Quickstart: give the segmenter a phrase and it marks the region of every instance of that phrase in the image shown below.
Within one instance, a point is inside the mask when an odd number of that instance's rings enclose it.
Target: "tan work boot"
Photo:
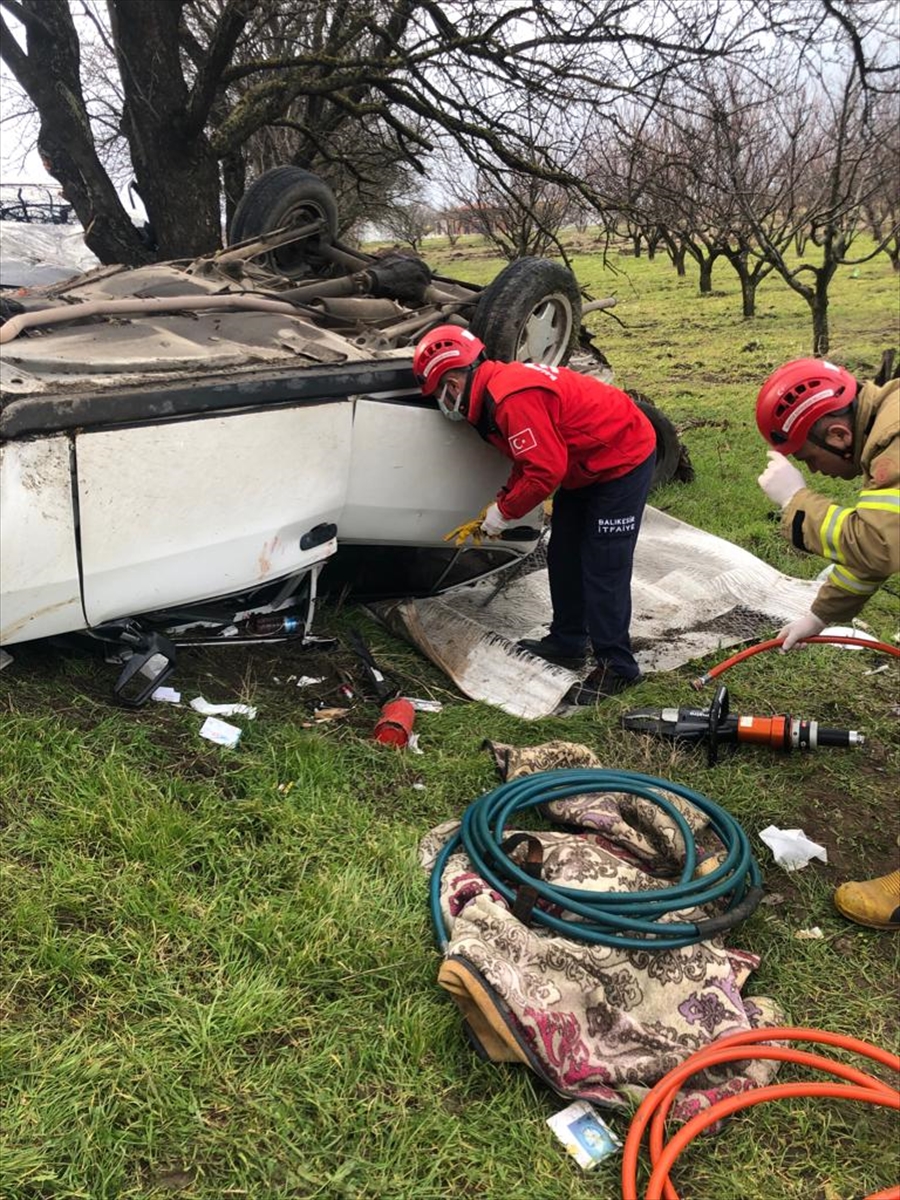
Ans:
[[[862,882],[852,881],[839,885],[834,894],[834,904],[841,914],[852,921],[871,928],[887,930],[900,930],[900,870],[896,870],[887,875]]]

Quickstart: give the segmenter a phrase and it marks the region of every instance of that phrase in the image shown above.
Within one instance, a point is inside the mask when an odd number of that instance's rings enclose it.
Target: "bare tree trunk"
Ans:
[[[813,356],[820,357],[827,355],[829,348],[829,333],[828,310],[829,303],[828,290],[828,278],[823,274],[817,276],[815,288],[810,290],[808,301],[812,312],[813,328]]]
[[[237,205],[244,192],[246,185],[246,162],[239,150],[225,155],[222,161],[222,177],[226,208],[225,217],[226,238],[232,222]]]
[[[699,292],[702,294],[710,294],[712,291],[712,271],[716,256],[703,256],[698,259],[699,269]]]
[[[97,155],[80,81],[80,51],[78,37],[66,0],[23,0],[22,11],[26,29],[26,51],[22,51],[4,26],[4,58],[35,104],[40,117],[38,144],[46,169],[60,183],[65,198],[72,206],[85,231],[85,244],[103,262],[137,265],[151,258]]]
[[[205,112],[197,117],[190,112],[191,99],[179,59],[180,4],[155,0],[110,0],[110,13],[125,97],[123,122],[129,141],[137,184],[163,257],[192,257],[214,250],[221,242],[218,162],[204,130]]]

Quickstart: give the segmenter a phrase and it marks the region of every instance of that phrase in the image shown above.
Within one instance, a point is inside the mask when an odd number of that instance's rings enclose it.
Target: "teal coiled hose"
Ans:
[[[694,944],[731,928],[753,913],[763,895],[760,872],[743,829],[725,809],[699,793],[675,783],[635,772],[595,769],[542,771],[504,784],[471,802],[463,815],[461,827],[440,850],[430,878],[430,910],[440,951],[445,953],[450,939],[440,906],[441,881],[448,858],[459,849],[465,851],[475,871],[513,907],[519,888],[532,887],[540,899],[579,918],[559,917],[538,904],[532,909],[531,920],[557,933],[592,944],[630,949],[663,950]],[[685,859],[679,882],[663,888],[637,892],[594,892],[557,886],[536,878],[514,862],[502,848],[507,821],[522,810],[574,795],[613,792],[633,794],[657,805],[673,819],[684,838]],[[693,835],[680,810],[658,790],[663,789],[687,800],[707,816],[709,829],[717,835],[726,851],[724,861],[708,873],[696,879],[697,855]],[[697,922],[673,919],[672,913],[728,899],[723,912]]]

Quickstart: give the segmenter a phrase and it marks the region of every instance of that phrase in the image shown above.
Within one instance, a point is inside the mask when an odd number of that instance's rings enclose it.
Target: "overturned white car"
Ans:
[[[233,221],[229,248],[206,258],[136,268],[102,267],[65,282],[0,298],[0,645],[78,631],[131,644],[145,663],[170,654],[158,631],[178,628],[180,638],[275,635],[308,636],[322,577],[369,595],[429,594],[501,570],[532,550],[541,531],[541,512],[488,548],[454,548],[443,537],[493,497],[506,475],[507,463],[469,428],[451,425],[417,390],[411,371],[412,345],[427,327],[450,320],[474,328],[494,356],[558,363],[580,348],[587,368],[603,372],[607,365],[581,330],[582,298],[572,272],[546,259],[519,259],[484,289],[432,274],[416,257],[363,255],[337,242],[334,200],[321,179],[289,166],[266,173],[249,189]],[[654,411],[661,453],[659,478],[671,478],[680,448],[672,425]],[[279,616],[254,626],[252,613]]]

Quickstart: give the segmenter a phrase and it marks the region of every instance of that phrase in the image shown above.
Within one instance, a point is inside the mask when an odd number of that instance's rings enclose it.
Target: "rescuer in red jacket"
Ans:
[[[519,642],[520,647],[553,663],[576,669],[584,665],[589,644],[598,665],[570,697],[575,703],[590,704],[640,681],[641,675],[630,644],[631,582],[634,551],[654,471],[656,438],[650,422],[625,392],[567,368],[527,363],[503,363],[486,359],[484,344],[469,331],[446,324],[425,333],[414,350],[413,369],[424,394],[435,397],[442,413],[451,420],[468,420],[483,438],[513,461],[510,477],[486,512],[481,528],[488,537],[498,535],[555,492],[547,565],[554,618],[547,637]]]

